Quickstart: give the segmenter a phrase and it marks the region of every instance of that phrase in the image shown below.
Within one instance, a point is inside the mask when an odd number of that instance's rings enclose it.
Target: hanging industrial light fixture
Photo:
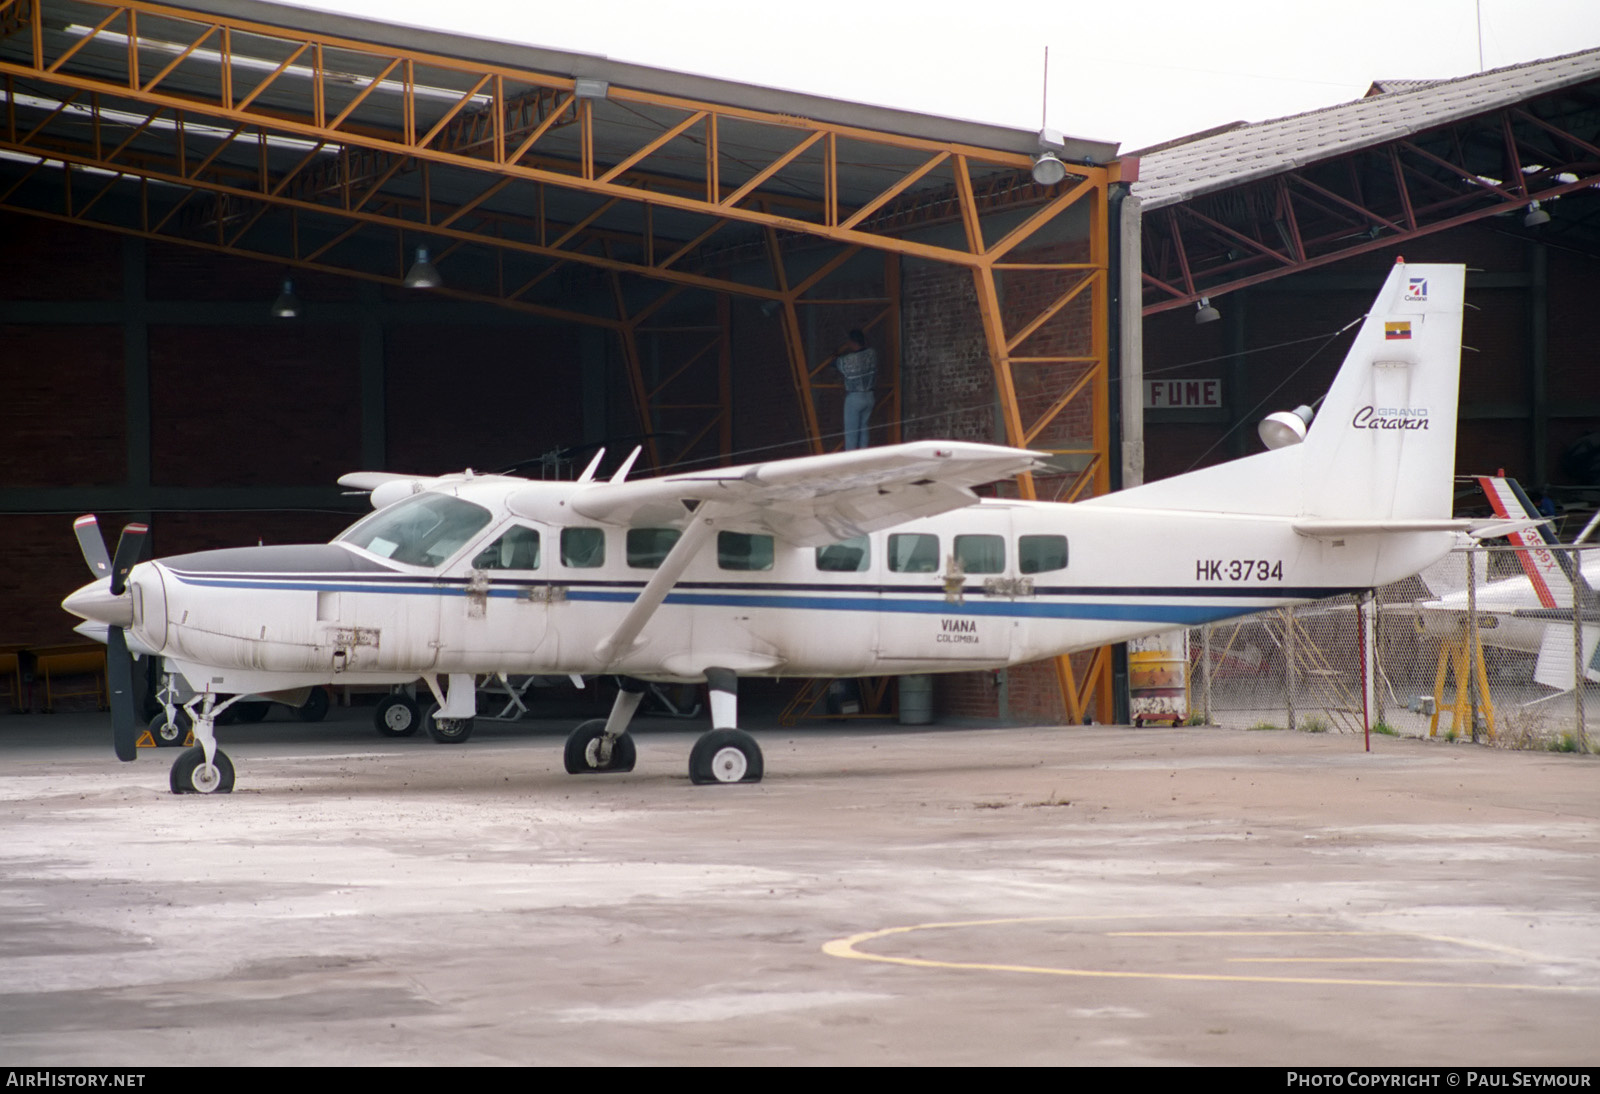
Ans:
[[[1194,319],[1195,325],[1202,325],[1216,321],[1221,318],[1219,310],[1210,304],[1208,298],[1202,296],[1197,303],[1197,309]]]
[[[286,278],[283,282],[281,291],[271,306],[271,317],[279,319],[294,319],[299,317],[301,305],[299,299],[294,291],[292,280]]]
[[[1535,200],[1529,206],[1523,221],[1524,227],[1533,228],[1548,223],[1551,219],[1550,215],[1541,208],[1539,201]]]
[[[409,288],[418,289],[429,289],[441,287],[443,283],[441,275],[430,259],[427,247],[418,246],[415,261],[405,276],[404,285]]]
[[[1054,152],[1047,150],[1035,155],[1031,172],[1032,179],[1037,184],[1043,186],[1053,186],[1063,181],[1067,174],[1066,166]]]

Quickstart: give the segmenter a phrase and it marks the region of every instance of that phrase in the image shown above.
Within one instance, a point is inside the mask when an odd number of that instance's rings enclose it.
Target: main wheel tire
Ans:
[[[413,736],[422,722],[421,710],[413,699],[402,693],[395,693],[381,698],[374,711],[374,723],[379,735],[393,738]]]
[[[689,773],[692,782],[700,785],[716,783],[755,783],[761,780],[764,770],[762,753],[754,738],[746,732],[736,729],[714,729],[702,735],[693,746],[689,762]]]
[[[573,774],[624,772],[633,770],[636,762],[636,745],[630,734],[623,733],[614,741],[609,762],[602,765],[598,759],[599,743],[604,734],[606,719],[594,719],[579,725],[567,738],[564,749],[564,761],[567,772]]]
[[[474,719],[437,719],[438,703],[432,703],[424,713],[422,722],[432,740],[441,744],[457,744],[465,742],[470,738],[474,724]]]
[[[151,735],[158,747],[182,747],[185,743],[192,727],[192,721],[187,711],[181,708],[176,708],[172,719],[168,719],[164,711],[159,712],[150,722],[148,728]]]
[[[314,687],[303,705],[296,712],[301,721],[310,723],[323,721],[330,706],[330,700],[327,690],[322,687]]]
[[[207,765],[204,758],[204,749],[198,745],[186,750],[177,757],[171,769],[170,784],[172,792],[176,794],[195,793],[206,794],[231,792],[235,782],[235,771],[230,759],[219,749],[215,750],[213,764]]]

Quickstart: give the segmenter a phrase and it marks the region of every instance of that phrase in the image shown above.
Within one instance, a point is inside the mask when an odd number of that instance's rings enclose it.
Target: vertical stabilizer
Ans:
[[[1459,265],[1408,265],[1399,261],[1391,270],[1302,442],[1083,502],[1095,506],[1317,518],[1356,518],[1372,521],[1446,519],[1451,518],[1465,268]]]
[[[1408,265],[1397,261],[1313,421],[1303,446],[1306,511],[1309,516],[1412,519],[1451,518],[1465,268],[1457,265]]]

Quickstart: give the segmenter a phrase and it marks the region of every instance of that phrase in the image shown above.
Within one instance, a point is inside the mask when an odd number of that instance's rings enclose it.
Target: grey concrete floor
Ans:
[[[1106,728],[761,730],[769,777],[760,786],[692,787],[684,770],[693,734],[681,723],[647,723],[632,775],[574,778],[561,771],[562,725],[483,725],[465,746],[378,738],[358,708],[315,726],[279,721],[221,730],[240,782],[232,796],[176,797],[166,791],[171,750],[144,750],[131,765],[113,760],[106,715],[0,716],[0,1062],[19,1065],[328,1064],[1598,1064],[1600,1053],[1600,759],[1378,737],[1369,755],[1350,734]]]

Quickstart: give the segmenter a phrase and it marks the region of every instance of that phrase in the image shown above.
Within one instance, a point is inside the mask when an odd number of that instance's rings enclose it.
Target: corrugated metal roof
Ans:
[[[1468,118],[1600,76],[1600,48],[1436,82],[1384,81],[1385,93],[1314,111],[1248,125],[1151,152],[1141,157],[1140,180],[1132,188],[1146,210],[1158,208]]]
[[[446,31],[342,15],[261,0],[180,0],[183,9],[354,39],[392,47],[446,55],[560,76],[598,78],[620,87],[767,112],[795,115],[830,124],[853,126],[885,133],[1027,154],[1039,151],[1038,131],[929,115],[633,64],[597,55],[467,36]],[[1067,136],[1063,159],[1099,165],[1115,160],[1119,143]]]
[[[1384,79],[1374,81],[1366,93],[1367,97],[1398,91],[1409,91],[1432,86],[1442,81],[1437,80],[1401,79]]]

